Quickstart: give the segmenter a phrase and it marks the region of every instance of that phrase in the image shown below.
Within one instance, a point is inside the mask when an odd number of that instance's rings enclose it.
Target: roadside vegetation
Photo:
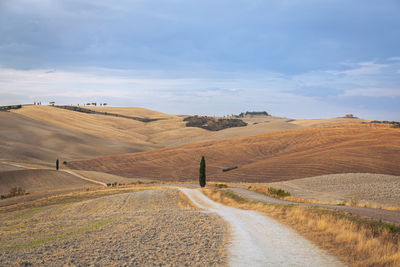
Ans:
[[[307,199],[291,196],[290,192],[287,192],[282,189],[276,189],[271,187],[251,185],[246,188],[248,189],[265,195],[293,202],[302,203],[318,204],[327,205],[331,205],[348,206],[369,208],[389,210],[393,210],[397,211],[400,210],[400,203],[396,206],[361,202],[361,196],[358,194],[346,197],[340,202],[330,202]]]
[[[269,196],[276,197],[282,199],[286,199],[287,201],[287,197],[291,195],[289,192],[285,191],[282,189],[277,189],[272,187],[256,186],[250,185],[247,189],[264,194]]]
[[[238,208],[261,211],[283,223],[291,227],[310,240],[319,246],[325,249],[337,257],[350,266],[400,266],[400,228],[394,225],[363,219],[357,216],[349,215],[340,212],[323,209],[303,207],[292,205],[269,204],[250,201],[232,192],[219,189],[208,188],[203,190],[206,195],[215,201]]]

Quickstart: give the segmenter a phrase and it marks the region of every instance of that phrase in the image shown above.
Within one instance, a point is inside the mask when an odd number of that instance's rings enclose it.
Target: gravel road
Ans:
[[[226,265],[226,259],[223,242],[226,237],[226,226],[224,221],[216,215],[204,212],[192,207],[179,196],[179,191],[173,189],[144,191],[114,195],[75,203],[68,203],[49,206],[41,208],[4,214],[0,214],[0,266],[23,265],[27,266],[31,264],[49,266],[75,265],[82,266],[147,266],[151,265],[194,266]]]
[[[327,254],[291,229],[266,216],[254,211],[244,210],[228,207],[213,201],[205,196],[202,192],[197,189],[180,189],[188,196],[193,203],[204,209],[219,215],[229,223],[232,235],[231,245],[229,249],[230,266],[333,266],[346,266],[334,257]]]

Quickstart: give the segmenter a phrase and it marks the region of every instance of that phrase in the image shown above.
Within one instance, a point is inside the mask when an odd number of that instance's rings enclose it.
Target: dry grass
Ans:
[[[81,169],[102,171],[128,177],[141,177],[182,180],[197,178],[198,165],[202,155],[206,158],[208,176],[222,182],[244,181],[249,182],[269,182],[302,178],[326,174],[343,173],[357,173],[364,172],[400,175],[400,131],[383,125],[355,124],[345,124],[341,125],[301,130],[293,130],[241,138],[237,138],[193,144],[145,152],[112,156],[77,162],[72,162],[73,166]],[[238,168],[227,172],[221,170],[238,165]]]
[[[205,194],[214,200],[227,205],[243,209],[249,209],[263,212],[279,221],[288,225],[319,246],[327,250],[349,265],[358,267],[365,266],[399,266],[400,262],[400,237],[398,232],[396,233],[399,229],[392,226],[386,227],[382,224],[369,221],[364,221],[359,218],[327,210],[294,206],[290,205],[275,205],[251,202],[239,197],[231,192],[213,189],[208,188],[203,190]]]
[[[289,201],[293,202],[302,203],[318,204],[329,205],[337,205],[350,206],[370,208],[390,210],[399,211],[400,209],[400,202],[397,206],[369,203],[360,203],[360,198],[358,195],[352,196],[354,197],[345,198],[344,201],[339,202],[335,202],[321,201],[290,196],[285,196],[281,197],[276,195],[270,194],[267,186],[249,185],[247,189],[260,193],[273,197],[275,197]]]

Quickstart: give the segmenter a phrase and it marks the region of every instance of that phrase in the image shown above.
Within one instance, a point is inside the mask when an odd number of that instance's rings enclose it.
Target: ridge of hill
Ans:
[[[143,150],[148,150],[161,147],[176,146],[204,141],[219,140],[236,137],[242,137],[255,135],[264,133],[295,129],[299,129],[327,125],[360,122],[367,121],[360,119],[351,119],[343,118],[314,120],[310,125],[309,120],[295,120],[271,116],[260,116],[242,119],[248,126],[242,127],[228,128],[220,131],[214,132],[194,127],[186,127],[186,123],[183,116],[171,115],[143,108],[105,107],[90,107],[90,109],[98,112],[118,114],[125,116],[147,119],[160,119],[156,121],[144,122],[121,117],[107,116],[101,116],[94,114],[90,114],[57,108],[49,106],[33,106],[24,106],[20,109],[11,111],[10,113],[16,113],[37,121],[44,122],[55,126],[82,133],[94,136],[98,138],[107,140],[140,144],[143,146]]]
[[[102,171],[128,177],[135,177],[154,178],[166,180],[194,180],[198,175],[198,165],[203,154],[206,158],[208,176],[215,180],[227,181],[267,182],[287,180],[334,173],[378,173],[394,175],[400,175],[400,131],[384,125],[368,124],[344,124],[307,129],[295,130],[263,134],[255,136],[205,142],[131,154],[123,154],[82,161],[76,161],[72,163],[73,167],[80,169]],[[227,172],[222,172],[223,169],[230,168],[235,166],[239,167]]]

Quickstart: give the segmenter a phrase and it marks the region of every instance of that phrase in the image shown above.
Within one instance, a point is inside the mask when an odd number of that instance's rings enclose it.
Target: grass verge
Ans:
[[[247,189],[273,197],[289,201],[301,203],[319,204],[326,205],[332,205],[351,206],[369,208],[389,210],[400,211],[400,201],[397,206],[383,205],[382,204],[366,203],[365,202],[361,203],[359,194],[354,196],[345,198],[342,202],[334,202],[320,201],[307,199],[291,196],[289,192],[284,191],[276,194],[273,193],[282,189],[277,190],[273,188],[272,189],[265,186],[249,185]]]
[[[400,266],[400,228],[395,226],[362,219],[360,217],[348,215],[340,212],[323,209],[303,207],[292,205],[285,205],[267,204],[259,202],[252,202],[230,191],[209,188],[202,190],[206,195],[215,201],[238,208],[261,211],[294,229],[320,247],[328,251],[350,266]]]

